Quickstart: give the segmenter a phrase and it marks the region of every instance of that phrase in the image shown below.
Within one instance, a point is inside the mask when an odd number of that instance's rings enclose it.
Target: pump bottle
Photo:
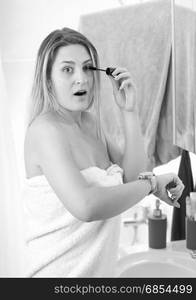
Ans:
[[[160,200],[158,199],[156,199],[156,203],[155,204],[156,206],[151,217],[150,215],[148,218],[148,228],[149,246],[150,248],[159,249],[166,248],[166,237],[167,223],[167,219],[166,215],[162,214],[162,212],[160,208]]]

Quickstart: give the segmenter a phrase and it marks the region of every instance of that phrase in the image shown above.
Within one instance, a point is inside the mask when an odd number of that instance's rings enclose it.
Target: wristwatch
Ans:
[[[156,192],[157,190],[157,183],[155,174],[152,172],[143,172],[139,174],[138,179],[141,180],[148,180],[151,186],[151,192],[150,190],[149,194],[152,194]]]

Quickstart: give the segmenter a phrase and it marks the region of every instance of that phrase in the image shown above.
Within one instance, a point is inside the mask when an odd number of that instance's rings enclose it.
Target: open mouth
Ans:
[[[87,91],[85,90],[81,90],[76,92],[73,94],[76,96],[82,96],[87,94]]]

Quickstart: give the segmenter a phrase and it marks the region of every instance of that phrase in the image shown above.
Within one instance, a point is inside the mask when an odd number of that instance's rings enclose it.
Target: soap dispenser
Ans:
[[[166,235],[167,223],[167,219],[166,215],[162,214],[162,212],[160,208],[160,200],[158,199],[156,199],[155,206],[156,206],[151,217],[150,215],[148,218],[148,228],[149,246],[150,248],[159,249],[166,248]]]

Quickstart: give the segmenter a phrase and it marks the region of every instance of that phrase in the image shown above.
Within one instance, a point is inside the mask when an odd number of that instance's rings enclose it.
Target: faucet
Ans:
[[[191,257],[194,259],[196,259],[196,250],[191,250],[190,253]]]
[[[132,240],[131,245],[138,243],[138,227],[142,224],[147,224],[148,217],[149,213],[149,207],[145,206],[140,206],[140,207],[142,210],[142,217],[138,218],[138,212],[136,211],[134,212],[133,217],[134,218],[128,218],[123,220],[123,224],[125,227],[132,226],[134,231],[133,235],[133,239]]]

